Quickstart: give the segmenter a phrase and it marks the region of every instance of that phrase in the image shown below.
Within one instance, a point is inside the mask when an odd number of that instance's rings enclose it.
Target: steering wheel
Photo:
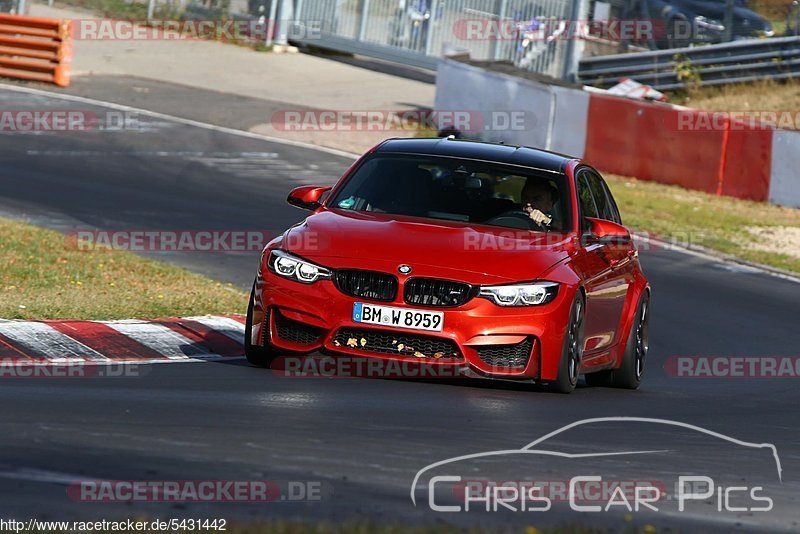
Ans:
[[[528,212],[523,210],[516,209],[514,210],[509,210],[493,217],[485,221],[485,224],[529,230],[536,230],[547,229],[547,227],[539,224],[531,219]]]

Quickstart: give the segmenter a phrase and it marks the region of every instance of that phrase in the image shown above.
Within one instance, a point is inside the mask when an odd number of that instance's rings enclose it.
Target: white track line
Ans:
[[[782,270],[736,258],[727,256],[720,253],[692,248],[667,242],[660,239],[633,232],[635,240],[640,240],[646,243],[651,243],[660,247],[658,250],[663,250],[672,251],[700,258],[715,263],[740,267],[744,267],[760,274],[766,275],[796,283],[800,283],[800,277],[796,276],[791,273]]]
[[[210,363],[214,362],[244,360],[246,356],[221,356],[217,355],[208,357],[175,359],[115,359],[65,362],[74,365],[97,366],[129,366],[150,365],[173,364]],[[26,361],[10,363],[4,363],[4,360],[0,359],[0,370],[5,365],[17,365],[21,367],[30,366],[52,366],[54,362],[43,360]],[[60,364],[64,362],[55,362]]]
[[[342,157],[355,159],[359,156],[353,153],[303,142],[284,139],[220,126],[139,108],[73,95],[67,95],[49,91],[5,84],[0,84],[0,89],[17,92],[32,94],[87,104],[122,111],[134,112],[142,115],[205,129],[238,136],[267,141],[280,144],[314,150]]]
[[[58,363],[81,362],[88,360],[105,361],[109,359],[105,356],[50,326],[44,323],[35,322],[0,320],[0,333],[14,342],[22,346],[27,354],[33,354],[46,359],[48,363]]]
[[[184,360],[190,358],[221,357],[217,354],[209,351],[204,347],[166,326],[142,321],[130,320],[132,321],[117,321],[103,323],[111,328],[150,348],[169,359]]]
[[[5,479],[32,482],[50,483],[54,484],[67,485],[73,484],[77,481],[87,478],[81,475],[45,470],[34,468],[18,468],[9,470],[0,470],[0,478]]]

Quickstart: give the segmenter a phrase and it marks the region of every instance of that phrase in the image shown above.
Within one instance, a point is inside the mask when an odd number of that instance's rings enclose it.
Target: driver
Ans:
[[[558,199],[558,191],[548,182],[539,178],[532,178],[528,178],[521,192],[521,203],[523,211],[527,212],[531,220],[543,227],[549,228],[554,219],[553,212],[555,204]]]

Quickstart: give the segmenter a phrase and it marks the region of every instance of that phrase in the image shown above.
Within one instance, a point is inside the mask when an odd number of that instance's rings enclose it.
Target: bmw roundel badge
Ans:
[[[412,269],[410,265],[404,264],[403,264],[398,267],[398,271],[402,274],[407,274],[411,273]]]

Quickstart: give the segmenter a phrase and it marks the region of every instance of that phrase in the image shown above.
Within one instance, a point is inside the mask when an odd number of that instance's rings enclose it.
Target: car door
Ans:
[[[594,217],[619,222],[619,214],[607,188],[598,174],[590,168],[582,168],[576,174],[576,185],[578,194],[582,228],[582,232],[587,236],[582,241],[579,264],[582,271],[587,300],[586,304],[584,360],[589,365],[602,364],[611,359],[607,350],[618,342],[618,329],[628,288],[631,282],[630,262],[625,244],[602,244],[588,237],[589,225],[584,217]]]
[[[634,274],[634,259],[636,256],[636,249],[632,240],[623,241],[622,240],[609,244],[605,247],[613,269],[617,270],[629,285],[633,282]],[[604,195],[607,202],[607,219],[620,225],[623,225],[619,210],[610,190],[600,174],[593,170],[589,170],[590,184],[594,183],[593,190],[597,189],[597,195]]]
[[[599,212],[599,218],[611,221],[622,226],[622,221],[615,201],[607,185],[598,172],[592,169],[586,169],[587,180]],[[619,240],[615,242],[606,244],[602,249],[612,268],[617,271],[629,284],[633,276],[633,258],[635,251],[632,241],[625,241]]]

